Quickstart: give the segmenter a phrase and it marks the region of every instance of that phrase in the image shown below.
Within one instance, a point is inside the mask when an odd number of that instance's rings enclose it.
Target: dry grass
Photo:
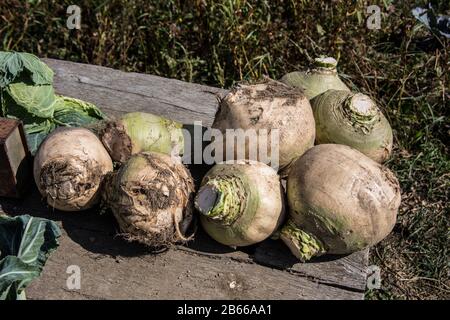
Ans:
[[[399,176],[403,192],[403,201],[397,225],[392,235],[371,251],[371,261],[382,268],[382,290],[368,291],[367,298],[408,298],[413,299],[446,298],[450,296],[448,270],[450,164],[449,155],[449,39],[434,36],[412,17],[410,10],[415,4],[424,6],[424,1],[369,1],[382,7],[382,30],[370,30],[365,27],[365,1],[313,1],[303,0],[265,1],[233,0],[159,1],[155,0],[105,1],[76,1],[82,9],[82,29],[69,31],[66,27],[66,8],[73,1],[3,0],[0,4],[0,36],[3,50],[29,51],[44,56],[103,65],[122,69],[155,74],[195,82],[227,87],[236,81],[259,79],[263,74],[278,79],[286,72],[304,67],[318,54],[332,55],[340,60],[340,70],[345,81],[354,88],[375,97],[390,120],[395,131],[395,152],[388,164]],[[439,5],[438,12],[449,14],[450,4],[445,1],[432,1]]]

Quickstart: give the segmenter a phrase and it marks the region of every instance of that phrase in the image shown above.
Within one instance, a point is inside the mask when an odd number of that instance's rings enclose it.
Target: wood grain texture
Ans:
[[[85,100],[95,104],[108,114],[115,116],[128,111],[141,111],[150,112],[176,120],[185,124],[191,124],[195,121],[202,121],[205,127],[211,125],[218,106],[217,99],[226,94],[226,90],[150,75],[135,73],[129,73],[103,67],[50,59],[42,59],[55,71],[54,86],[57,93]]]
[[[117,236],[118,227],[112,215],[108,213],[101,215],[95,210],[77,213],[69,213],[54,211],[46,207],[40,200],[38,192],[36,189],[23,201],[11,199],[0,199],[1,207],[0,211],[12,216],[22,214],[30,214],[56,221],[63,231],[60,247],[52,254],[45,267],[42,276],[34,281],[27,290],[28,299],[362,299],[365,275],[362,260],[366,253],[357,253],[350,256],[329,261],[316,261],[304,264],[298,263],[279,241],[268,240],[259,245],[236,251],[216,243],[201,231],[189,246],[176,246],[164,252],[155,253],[140,244],[128,243]],[[81,275],[81,290],[69,290],[67,286],[68,273],[67,268],[74,265],[80,267]],[[278,260],[273,260],[273,255],[278,256]]]
[[[23,201],[0,199],[0,211],[10,215],[27,214],[48,218],[57,222],[63,230],[60,248],[52,254],[40,278],[34,281],[27,290],[27,296],[31,299],[239,299],[362,299],[364,295],[368,250],[343,257],[325,257],[303,264],[297,261],[280,241],[267,240],[260,244],[235,251],[215,242],[199,229],[195,240],[186,246],[176,246],[165,252],[157,254],[138,244],[126,242],[117,236],[117,224],[110,214],[99,215],[99,210],[77,213],[63,213],[49,209],[41,201],[38,193],[36,189]],[[55,70],[55,86],[58,93],[86,100],[95,103],[109,114],[117,115],[123,112],[139,110],[162,114],[187,124],[199,120],[211,125],[217,106],[216,94],[225,94],[224,90],[146,75],[124,72],[101,67],[46,59],[46,63]],[[66,283],[69,276],[66,272],[69,265],[78,265],[81,270],[81,290],[68,290]],[[199,173],[192,169],[198,183],[206,170],[202,167]]]

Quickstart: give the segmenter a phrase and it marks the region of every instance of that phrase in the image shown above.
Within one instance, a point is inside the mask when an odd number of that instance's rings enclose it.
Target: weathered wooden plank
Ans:
[[[25,200],[0,199],[0,211],[10,215],[30,214],[51,219],[57,222],[63,230],[60,248],[52,254],[41,277],[34,281],[27,292],[28,297],[32,299],[87,299],[156,298],[166,299],[173,298],[190,298],[195,299],[214,298],[267,299],[361,299],[363,295],[364,280],[363,273],[365,262],[361,260],[360,253],[332,261],[316,261],[304,264],[298,263],[287,251],[281,243],[268,240],[259,245],[236,251],[216,243],[200,230],[196,240],[187,247],[177,246],[164,253],[155,254],[137,243],[128,243],[117,237],[117,226],[113,217],[109,214],[100,215],[98,211],[75,213],[64,213],[47,208],[40,200],[37,189],[35,189]],[[82,273],[82,286],[80,290],[70,291],[65,284],[69,275],[65,272],[70,265],[78,265]],[[235,289],[226,287],[226,281],[234,281],[243,283]]]
[[[30,286],[27,292],[28,298],[65,299],[352,299],[359,298],[361,294],[313,282],[306,278],[294,276],[286,272],[224,258],[218,260],[184,252],[172,250],[157,255],[148,255],[114,258],[100,254],[87,252],[79,245],[71,241],[69,237],[63,237],[59,251],[66,254],[56,254],[49,261],[41,278]],[[81,273],[81,285],[79,290],[69,290],[66,283],[69,276],[66,272],[68,267],[73,265],[79,266]],[[100,241],[109,246],[121,245],[115,239],[97,236],[94,241]]]
[[[331,285],[345,287],[354,290],[363,292],[366,285],[366,272],[368,257],[368,249],[345,256],[325,256],[317,258],[312,262],[306,263],[299,263],[295,257],[289,252],[288,248],[279,241],[267,240],[258,246],[252,258],[259,264],[290,271],[296,274],[303,275]]]
[[[99,215],[93,212],[77,213],[65,213],[47,210],[37,210],[39,203],[35,193],[30,199],[31,203],[20,204],[13,200],[8,200],[8,204],[3,205],[4,210],[12,214],[25,214],[28,208],[34,207],[33,214],[53,219],[61,226],[63,233],[59,249],[53,253],[47,264],[41,277],[32,283],[26,292],[29,299],[145,299],[149,298],[164,299],[300,299],[361,299],[361,292],[348,290],[324,284],[317,280],[295,274],[258,265],[243,252],[232,252],[228,249],[215,246],[215,254],[201,251],[212,251],[206,248],[188,251],[175,248],[156,255],[140,244],[128,243],[115,236],[116,232],[114,218],[110,215]],[[67,285],[68,274],[67,267],[77,265],[81,272],[81,290],[68,290]]]
[[[27,292],[30,298],[168,298],[247,298],[264,299],[303,298],[362,299],[364,293],[368,250],[345,257],[329,257],[303,264],[298,262],[279,241],[267,240],[261,244],[238,250],[233,250],[215,242],[200,230],[195,241],[186,246],[178,246],[162,254],[154,255],[140,245],[127,243],[115,236],[117,232],[114,219],[108,215],[99,216],[95,211],[80,213],[64,213],[48,209],[40,202],[38,193],[36,190],[23,201],[0,199],[0,211],[13,215],[27,213],[56,220],[61,226],[64,233],[61,243],[61,248],[52,255],[41,278],[35,281]],[[57,93],[88,100],[95,103],[110,115],[139,110],[160,114],[188,124],[200,120],[205,125],[211,125],[218,104],[216,94],[224,95],[224,90],[147,75],[124,72],[107,68],[46,59],[47,63],[55,70],[55,85]],[[65,272],[68,264],[78,264],[83,274],[81,291],[69,291],[65,284],[68,276]],[[194,166],[193,173],[198,183],[205,171],[205,167]],[[233,280],[237,282],[234,290],[228,286]]]
[[[191,124],[195,121],[202,121],[205,126],[211,126],[218,105],[217,98],[226,94],[226,90],[150,75],[135,73],[129,73],[109,68],[50,59],[43,59],[55,72],[54,86],[57,93],[85,100],[94,103],[107,113],[111,115],[117,115],[127,111],[145,111],[168,117],[186,124]]]

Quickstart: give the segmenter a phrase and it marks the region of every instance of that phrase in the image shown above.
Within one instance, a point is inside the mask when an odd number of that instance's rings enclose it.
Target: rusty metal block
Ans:
[[[0,118],[0,197],[9,197],[18,198],[22,196],[29,186],[33,184],[31,170],[32,166],[31,159],[31,155],[28,148],[22,123],[19,121],[10,119]]]

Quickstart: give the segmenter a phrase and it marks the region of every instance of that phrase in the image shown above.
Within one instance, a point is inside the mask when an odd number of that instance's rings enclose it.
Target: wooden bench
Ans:
[[[51,210],[42,202],[35,188],[24,200],[14,200],[0,199],[0,210],[10,215],[27,214],[53,219],[61,226],[63,233],[58,250],[52,254],[40,278],[34,281],[27,290],[28,299],[348,299],[363,299],[366,282],[366,269],[368,261],[368,250],[343,257],[323,257],[308,263],[300,264],[280,241],[267,240],[261,244],[238,250],[233,250],[215,242],[199,229],[196,240],[186,246],[177,246],[162,253],[152,253],[139,244],[128,243],[116,236],[118,227],[110,214],[100,215],[96,212],[66,213]],[[129,73],[98,66],[46,59],[46,63],[55,71],[54,85],[57,93],[89,101],[96,104],[110,116],[132,111],[146,111],[174,119],[187,124],[202,120],[204,126],[211,125],[218,105],[217,98],[227,92],[221,89],[143,74]],[[79,266],[81,273],[81,287],[78,291],[67,288],[68,266]]]

